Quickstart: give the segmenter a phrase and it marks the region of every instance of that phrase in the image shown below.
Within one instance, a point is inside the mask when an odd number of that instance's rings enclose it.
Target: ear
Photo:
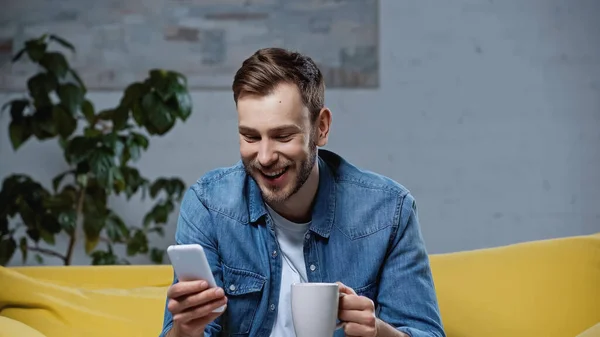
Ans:
[[[332,115],[331,111],[327,108],[322,108],[316,121],[315,120],[316,144],[317,146],[322,147],[326,145],[328,141],[328,137],[332,120]]]

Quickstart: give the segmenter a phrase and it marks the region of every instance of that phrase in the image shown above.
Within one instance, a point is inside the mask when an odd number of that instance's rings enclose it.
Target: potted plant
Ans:
[[[75,48],[71,43],[56,35],[45,34],[37,38],[28,40],[14,57],[13,63],[27,56],[40,69],[27,80],[27,95],[4,104],[1,110],[10,112],[9,137],[15,152],[33,137],[43,141],[56,139],[69,169],[59,174],[53,179],[51,188],[45,186],[28,175],[16,173],[4,178],[0,192],[0,265],[6,265],[19,249],[25,264],[31,254],[42,264],[44,254],[58,257],[68,266],[71,262],[78,233],[83,232],[85,239],[85,251],[91,258],[92,264],[128,264],[127,258],[115,255],[114,245],[124,245],[128,256],[147,253],[155,263],[162,263],[163,251],[149,246],[149,235],[163,235],[164,226],[185,190],[184,182],[177,177],[160,177],[152,182],[145,178],[133,164],[149,146],[149,136],[163,136],[174,127],[177,120],[186,121],[193,110],[186,79],[181,73],[158,69],[150,69],[148,79],[127,86],[117,107],[97,112],[93,103],[86,96],[87,90],[76,70],[71,68],[63,53],[47,49],[52,42],[75,53]],[[142,198],[148,196],[157,201],[137,227],[125,224],[121,217],[106,204],[110,195],[124,195],[128,200],[139,193]],[[65,253],[54,249],[56,235],[66,234],[69,243]]]

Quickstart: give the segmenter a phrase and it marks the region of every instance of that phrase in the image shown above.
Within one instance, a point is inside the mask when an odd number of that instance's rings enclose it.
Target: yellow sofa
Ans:
[[[448,337],[515,337],[519,336],[538,337],[600,336],[600,233],[592,235],[529,242],[494,248],[430,256],[443,320]],[[172,271],[169,265],[153,266],[140,266],[13,267],[0,269],[0,337],[79,337],[158,336],[161,328],[166,289],[171,283]]]

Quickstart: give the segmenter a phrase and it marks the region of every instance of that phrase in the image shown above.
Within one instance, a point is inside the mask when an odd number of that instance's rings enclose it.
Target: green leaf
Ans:
[[[55,105],[53,108],[53,117],[59,135],[64,138],[68,138],[75,130],[77,126],[77,121],[73,115],[65,110],[61,105]]]
[[[53,210],[66,210],[72,208],[73,204],[75,203],[74,196],[65,191],[62,191],[66,193],[57,194],[47,198],[44,200],[43,205],[44,209]]]
[[[147,86],[138,82],[136,82],[131,84],[125,89],[124,94],[120,102],[120,105],[131,108],[131,105],[139,101],[148,90]]]
[[[144,114],[144,112],[141,107],[141,103],[135,101],[132,105],[132,115],[138,126],[142,126],[145,122],[146,120]]]
[[[59,85],[57,93],[63,106],[65,106],[71,114],[72,116],[76,116],[84,100],[84,93],[81,88],[74,84],[70,83]]]
[[[85,244],[85,250],[86,254],[90,254],[97,246],[99,242],[99,236],[97,237],[91,238],[86,237]]]
[[[84,93],[87,92],[87,89],[84,83],[78,73],[78,72],[73,69],[69,69],[69,73],[72,75],[75,80],[79,85],[81,89]]]
[[[9,125],[9,133],[12,146],[15,151],[24,143],[29,139],[32,134],[32,130],[28,127],[28,120],[16,121],[18,120],[12,120]]]
[[[65,151],[65,158],[69,163],[73,164],[77,164],[87,159],[95,148],[97,143],[95,138],[89,138],[78,136],[70,140]]]
[[[90,254],[95,248],[99,242],[100,234],[105,225],[105,218],[97,214],[90,213],[92,214],[85,214],[83,223],[83,227],[86,241],[85,242],[85,250],[87,254]]]
[[[64,172],[56,176],[52,179],[52,184],[54,192],[55,191],[57,191],[60,184],[64,178],[65,177],[69,174],[73,174],[75,172],[71,170]]]
[[[103,135],[102,131],[94,128],[90,126],[91,127],[86,127],[84,130],[84,136],[87,137],[91,138],[100,137]]]
[[[44,259],[43,258],[40,254],[36,254],[35,257],[35,259],[38,264],[42,264],[44,263]]]
[[[27,87],[31,96],[34,101],[34,105],[38,108],[48,106],[53,104],[50,98],[49,93],[50,93],[57,89],[58,83],[55,76],[51,74],[45,73],[40,73],[30,78],[27,82]]]
[[[93,104],[89,100],[85,100],[82,104],[81,109],[82,113],[86,119],[89,123],[94,123],[95,119],[95,110]]]
[[[145,233],[141,229],[136,229],[134,234],[129,241],[127,245],[127,255],[132,256],[140,253],[144,254],[148,252],[148,240]]]
[[[151,198],[155,198],[161,190],[165,189],[169,181],[165,178],[158,178],[150,187],[150,194]]]
[[[61,230],[62,232],[62,227],[57,218],[53,215],[49,213],[43,215],[41,224],[42,230],[53,236],[53,235],[58,234]],[[44,233],[42,233],[42,238],[44,238]],[[52,242],[54,242],[54,238],[51,238]]]
[[[26,108],[30,106],[30,101],[26,99],[17,99],[9,102],[3,105],[2,110],[3,111],[8,107],[10,106],[10,111],[11,117],[13,120],[20,121],[23,119]]]
[[[158,227],[158,226],[156,227],[148,228],[147,233],[151,233],[156,232],[159,236],[163,237],[164,235],[164,228],[162,227]]]
[[[151,185],[150,190],[150,194],[151,198],[155,198],[159,194],[161,190],[164,190],[169,196],[173,196],[177,198],[181,198],[186,188],[185,183],[181,180],[177,178],[168,179],[166,178],[159,178]]]
[[[153,222],[157,224],[164,224],[167,222],[169,214],[174,210],[174,205],[172,201],[167,200],[160,203],[156,204],[145,216],[143,220],[143,227],[147,227]]]
[[[11,259],[15,251],[16,251],[17,245],[13,237],[9,236],[3,236],[5,237],[0,237],[0,264],[1,266],[5,266]]]
[[[167,101],[178,91],[182,90],[183,86],[178,77],[175,73],[160,69],[153,69],[148,72],[150,76],[147,82],[150,86],[154,88],[163,101]]]
[[[38,243],[41,237],[40,231],[36,228],[31,228],[26,231],[27,236],[35,242]]]
[[[147,117],[147,122],[145,125],[148,131],[152,134],[157,134],[162,135],[169,131],[174,126],[175,120],[168,108],[158,96],[152,92],[148,92],[142,99],[142,107]]]
[[[147,180],[141,176],[138,170],[132,167],[122,166],[120,168],[123,179],[125,183],[125,192],[128,198],[129,198],[139,190],[139,188],[146,184]]]
[[[49,36],[50,40],[53,40],[57,42],[64,47],[68,48],[69,49],[73,52],[75,52],[75,48],[71,43],[64,39],[56,35],[50,34]]]
[[[27,242],[28,242],[26,237],[21,237],[19,246],[22,256],[23,264],[25,264],[27,260],[28,255]]]
[[[64,78],[69,70],[69,66],[67,61],[64,56],[60,53],[56,52],[49,52],[44,54],[42,58],[39,63],[46,69],[57,77],[60,78]]]
[[[192,112],[192,100],[190,95],[187,91],[185,92],[177,92],[176,95],[178,109],[176,109],[177,113],[178,116],[184,121],[188,119]]]
[[[78,174],[76,178],[77,183],[83,187],[86,187],[89,179],[87,174]]]
[[[47,231],[42,229],[41,231],[40,229],[40,234],[43,241],[50,245],[54,245],[55,243],[55,239],[53,234]]]
[[[64,138],[60,137],[58,137],[57,141],[59,144],[59,145],[63,151],[64,154],[64,150],[66,150],[68,144],[68,140]]]
[[[115,111],[114,109],[105,109],[107,110],[103,110],[97,113],[96,118],[102,120],[112,120],[114,115]]]
[[[76,211],[74,210],[71,210],[60,213],[60,214],[58,218],[58,221],[61,226],[68,234],[72,234],[76,226]]]
[[[90,255],[92,258],[92,265],[114,265],[118,264],[118,257],[111,251],[95,251]]]
[[[32,39],[25,42],[25,48],[29,57],[33,62],[37,62],[41,60],[45,54],[47,48],[47,44],[42,40],[44,39]]]
[[[57,135],[57,129],[53,117],[53,107],[50,105],[38,109],[32,117],[31,122],[31,126],[34,134],[37,138],[41,140],[51,138]]]
[[[148,148],[149,142],[148,138],[141,134],[139,133],[133,132],[130,134],[132,143],[136,144],[143,148],[144,150]]]
[[[113,177],[112,170],[115,165],[114,160],[111,153],[107,149],[103,148],[97,148],[91,154],[89,160],[90,167],[91,171],[96,177],[99,183],[103,186],[108,187],[112,185]]]
[[[150,252],[150,256],[153,263],[154,262],[156,264],[162,264],[164,255],[164,250],[163,250],[156,248],[152,248]]]
[[[9,233],[8,220],[6,217],[0,217],[0,237],[4,236],[5,234]],[[8,205],[2,205],[1,207],[5,207]],[[1,211],[0,213],[2,213]]]
[[[141,134],[135,132],[131,132],[129,136],[125,142],[125,147],[120,159],[123,166],[131,159],[134,162],[140,159],[142,149],[144,150],[148,148],[149,142],[147,138]]]
[[[121,218],[116,214],[111,212],[111,213],[107,219],[106,225],[105,229],[110,240],[114,242],[126,242],[129,237],[129,230]]]
[[[126,126],[127,122],[129,119],[129,109],[121,107],[119,107],[114,110],[114,112],[112,116],[113,126],[113,130],[118,131],[116,130],[121,130]]]

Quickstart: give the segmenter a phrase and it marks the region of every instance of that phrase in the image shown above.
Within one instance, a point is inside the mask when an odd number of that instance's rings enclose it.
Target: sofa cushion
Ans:
[[[563,238],[522,243],[501,247],[456,253],[435,255],[431,256],[431,265],[445,329],[449,337],[476,337],[535,336],[554,337],[575,336],[600,321],[600,233],[594,235]]]
[[[100,289],[98,284],[91,284],[90,289],[54,283],[41,278],[33,278],[8,268],[0,268],[0,316],[19,321],[37,330],[47,337],[95,337],[118,336],[156,336],[160,334],[167,286],[128,288],[123,289],[113,288]],[[129,266],[128,274],[133,275],[136,266]],[[145,283],[140,277],[139,282]]]

